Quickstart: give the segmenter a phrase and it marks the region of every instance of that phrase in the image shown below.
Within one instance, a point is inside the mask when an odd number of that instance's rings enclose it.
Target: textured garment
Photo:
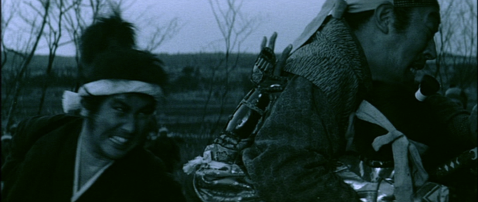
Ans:
[[[360,46],[354,37],[349,28],[342,20],[332,18],[308,43],[299,49],[288,59],[285,71],[294,74],[271,110],[270,116],[266,119],[255,137],[254,143],[251,147],[244,150],[243,161],[249,175],[261,198],[265,201],[342,201],[347,202],[360,201],[357,193],[338,176],[334,172],[336,166],[337,158],[342,155],[345,150],[345,132],[347,128],[349,115],[356,110],[358,106],[366,95],[371,85],[370,73]]]
[[[78,117],[60,115],[49,117],[35,117],[19,124],[18,131],[14,136],[11,155],[7,159],[6,165],[2,169],[2,180],[5,180],[5,186],[2,195],[2,201],[70,201],[73,193],[73,185],[75,160],[78,137],[81,130],[83,119]],[[151,153],[141,148],[133,150],[124,157],[114,162],[77,201],[181,201],[185,201],[178,183],[174,181],[170,175],[166,174],[163,163]]]

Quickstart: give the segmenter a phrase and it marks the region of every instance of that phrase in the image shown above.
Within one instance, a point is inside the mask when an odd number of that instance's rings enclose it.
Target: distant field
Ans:
[[[197,156],[201,155],[206,145],[212,143],[212,141],[224,127],[229,117],[243,97],[251,87],[248,77],[256,56],[249,54],[242,55],[240,59],[229,75],[226,99],[221,102],[225,85],[224,70],[220,68],[220,58],[224,55],[218,54],[207,54],[173,55],[163,54],[159,55],[166,65],[165,70],[169,73],[171,85],[167,87],[168,95],[157,111],[159,123],[167,127],[171,134],[182,139],[179,143],[181,150],[182,165]],[[17,103],[17,108],[14,114],[14,123],[37,114],[41,90],[41,83],[46,80],[50,82],[42,115],[49,115],[62,113],[61,104],[62,95],[64,90],[73,90],[76,84],[76,64],[73,58],[61,57],[56,61],[54,69],[55,75],[48,79],[44,76],[46,60],[46,56],[38,56],[33,60],[25,87],[22,90]],[[12,101],[14,84],[15,80],[13,76],[15,61],[11,61],[2,68],[2,85],[1,89],[2,107],[2,129],[4,129],[6,116]],[[176,178],[182,183],[187,196],[194,195],[189,176],[178,170],[175,174]],[[476,104],[476,79],[473,84],[467,91],[469,95],[469,109]]]
[[[157,55],[165,64],[164,68],[170,76],[170,85],[166,88],[168,95],[163,107],[159,111],[161,121],[166,124],[176,124],[196,123],[203,120],[216,122],[217,118],[224,115],[223,120],[227,117],[226,113],[231,113],[250,85],[248,78],[256,57],[256,54],[234,54],[230,56],[229,64],[228,92],[224,103],[217,102],[223,95],[225,83],[225,72],[224,53],[200,53],[198,54],[178,54],[174,55],[162,54]],[[48,57],[39,55],[33,58],[27,72],[28,78],[17,103],[17,108],[14,119],[19,120],[37,114],[38,104],[41,93],[40,86],[46,79],[50,82],[42,114],[52,114],[61,113],[61,97],[64,90],[72,90],[76,85],[77,65],[74,57],[56,57],[53,69],[53,77],[47,78],[45,72]],[[15,81],[15,70],[21,60],[10,54],[7,58],[7,62],[2,68],[2,126],[10,105]],[[222,107],[223,113],[219,114]],[[209,102],[207,100],[210,93]]]
[[[216,98],[212,98],[207,107],[205,98],[201,99],[189,99],[181,98],[186,93],[182,93],[179,95],[171,94],[167,97],[165,102],[158,108],[158,117],[161,124],[170,125],[176,128],[182,125],[195,124],[202,121],[211,122],[216,122],[219,116],[223,123],[234,110],[237,105],[244,94],[241,91],[240,93],[232,94],[228,98],[226,103],[222,104],[217,102]],[[15,113],[14,119],[16,122],[25,118],[37,115],[41,90],[40,88],[25,88],[22,92],[18,99],[17,106]],[[48,89],[43,110],[42,115],[49,115],[62,113],[61,100],[63,92],[66,89],[62,87],[54,87]],[[6,90],[2,88],[2,120],[5,120],[9,108],[11,104],[11,96],[5,101],[5,94],[3,94]],[[221,107],[223,108],[223,113],[220,115]]]

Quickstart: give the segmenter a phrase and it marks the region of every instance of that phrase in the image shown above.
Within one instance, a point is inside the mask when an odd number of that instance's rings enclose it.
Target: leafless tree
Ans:
[[[438,55],[435,63],[436,67],[434,71],[435,75],[446,88],[442,88],[443,93],[451,83],[463,89],[470,88],[474,82],[476,86],[477,75],[477,8],[476,1],[472,0],[450,1],[440,0],[441,6],[442,23],[437,37]]]
[[[76,63],[77,69],[77,74],[79,75],[81,68],[80,64],[79,43],[81,34],[83,31],[86,25],[85,18],[83,18],[81,14],[82,8],[81,4],[83,0],[72,0],[71,5],[73,6],[71,10],[70,11],[65,13],[64,20],[65,20],[64,27],[66,31],[66,32],[73,43],[75,48],[75,53],[74,58]],[[79,84],[77,82],[76,89]]]
[[[48,60],[42,66],[47,68],[41,76],[52,76],[55,70],[54,66],[58,48],[66,44],[74,44],[76,48],[75,60],[78,68],[77,75],[81,75],[81,68],[79,46],[79,41],[81,34],[86,27],[94,22],[99,17],[115,9],[122,10],[129,7],[138,1],[122,0],[34,0],[28,1],[2,0],[2,7],[3,7],[1,19],[2,73],[5,73],[8,66],[8,79],[2,79],[2,87],[5,91],[2,92],[2,103],[9,103],[7,112],[2,115],[3,124],[10,124],[16,118],[18,118],[16,111],[17,106],[21,106],[18,101],[25,83],[25,79],[29,72],[30,63],[34,57],[36,50],[42,48],[48,48]],[[149,26],[155,28],[156,32],[143,38],[150,37],[147,49],[151,51],[155,50],[166,41],[173,37],[179,30],[181,26],[177,17],[165,24]],[[45,109],[45,101],[48,94],[48,78],[45,82],[41,84],[38,89],[41,90],[40,102],[38,107],[36,113],[41,114]],[[78,88],[81,82],[79,78],[76,87],[74,90]],[[5,5],[8,5],[8,9],[5,13]],[[4,88],[6,83],[10,85],[8,88]],[[136,21],[145,22],[144,18]],[[36,112],[28,112],[32,114]]]
[[[164,25],[160,25],[150,22],[148,27],[152,27],[154,31],[150,32],[150,33],[148,37],[149,39],[146,44],[145,50],[152,52],[156,51],[164,42],[171,39],[178,33],[181,28],[181,25],[179,21],[179,18],[172,18],[168,23]]]
[[[221,121],[224,113],[224,105],[227,101],[230,88],[229,82],[231,70],[234,70],[237,65],[237,61],[240,59],[241,47],[242,44],[259,25],[260,19],[256,16],[251,17],[243,15],[241,11],[243,4],[243,0],[229,0],[225,1],[217,0],[209,0],[209,4],[214,15],[217,25],[222,36],[222,40],[225,48],[224,51],[224,55],[221,62],[216,63],[220,66],[220,70],[224,72],[224,74],[213,74],[222,76],[222,78],[217,80],[224,85],[219,85],[223,88],[215,90],[211,88],[209,91],[207,100],[204,109],[207,109],[212,95],[219,92],[219,98],[221,107],[220,110],[219,115],[216,121],[216,126]],[[232,53],[237,53],[232,57]],[[213,78],[213,82],[217,79]],[[214,131],[210,132],[214,134]]]
[[[7,113],[7,118],[6,123],[7,127],[11,122],[16,109],[18,98],[20,94],[23,84],[24,75],[28,68],[37,48],[48,20],[48,16],[51,5],[50,1],[46,0],[39,0],[35,2],[41,6],[36,5],[32,2],[26,3],[34,12],[33,18],[29,18],[25,16],[21,15],[22,19],[31,27],[31,32],[32,34],[26,44],[25,54],[25,58],[22,62],[19,69],[19,73],[17,74],[15,87],[13,99],[10,107]],[[41,20],[39,24],[36,22],[39,16]]]
[[[10,6],[10,10],[11,9],[9,13],[3,12],[2,11],[1,20],[1,38],[4,39],[5,35],[5,31],[8,27],[10,24],[12,20],[14,15],[13,14],[18,10],[18,6],[19,2],[11,2],[14,3]],[[8,53],[10,49],[5,45],[4,40],[1,41],[2,51],[1,67],[3,70],[3,68],[6,63],[8,59]],[[2,0],[0,4],[4,5],[6,4],[6,0]]]
[[[75,47],[75,53],[74,57],[77,65],[77,76],[81,75],[82,68],[80,61],[80,53],[79,49],[80,45],[80,39],[81,35],[84,30],[89,24],[94,23],[102,11],[104,11],[108,6],[108,0],[63,0],[67,2],[66,5],[70,5],[73,7],[65,13],[64,18],[65,22],[64,27]],[[79,77],[74,90],[78,89],[80,84]]]
[[[2,41],[1,39],[2,53],[2,74],[6,76],[7,73],[9,78],[16,78],[16,72],[11,69],[3,72],[8,60],[11,66],[19,66],[18,59],[23,60],[27,56],[21,51],[16,50],[9,47],[10,46],[19,45],[17,44],[11,44],[7,45],[4,39],[7,38],[12,37],[15,35],[6,36],[6,30],[11,28],[12,20],[18,12],[20,3],[19,1],[12,1],[2,0],[2,4],[3,8],[1,18],[1,35]],[[3,91],[2,102],[9,99],[12,92],[13,92],[14,88],[12,85],[11,79],[3,79],[2,75],[2,89]],[[16,40],[17,42],[23,40]]]
[[[47,89],[49,84],[51,80],[51,77],[53,65],[56,55],[57,50],[60,45],[60,40],[62,39],[63,29],[63,18],[66,12],[67,12],[74,7],[74,4],[69,5],[65,5],[65,1],[61,0],[54,0],[50,3],[52,4],[50,10],[49,14],[47,18],[47,23],[48,27],[44,33],[44,37],[47,43],[49,51],[47,68],[46,69],[46,79],[43,81],[41,95],[37,115],[41,114],[43,107],[44,102]]]

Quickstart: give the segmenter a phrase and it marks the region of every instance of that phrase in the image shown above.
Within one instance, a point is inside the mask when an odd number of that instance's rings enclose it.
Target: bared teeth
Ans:
[[[117,136],[114,136],[110,138],[115,142],[119,144],[123,144],[127,142],[128,140],[128,139],[121,137]]]

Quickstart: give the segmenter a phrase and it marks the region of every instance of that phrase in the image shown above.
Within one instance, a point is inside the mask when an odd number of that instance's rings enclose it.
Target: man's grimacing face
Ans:
[[[155,110],[155,101],[151,96],[140,94],[130,94],[123,94],[111,95],[104,100],[92,119],[89,123],[92,124],[87,134],[87,141],[93,149],[93,152],[103,158],[113,160],[121,158],[134,148],[143,143],[147,135],[146,131],[148,124],[152,118]]]
[[[434,40],[434,36],[438,31],[440,22],[439,7],[431,6],[426,7],[417,7],[412,9],[411,17],[409,25],[404,31],[392,30],[391,38],[393,37],[394,44],[388,47],[389,59],[389,63],[381,73],[380,71],[380,80],[397,83],[407,84],[413,84],[416,70],[424,69],[427,60],[431,60],[436,58],[436,46]]]

